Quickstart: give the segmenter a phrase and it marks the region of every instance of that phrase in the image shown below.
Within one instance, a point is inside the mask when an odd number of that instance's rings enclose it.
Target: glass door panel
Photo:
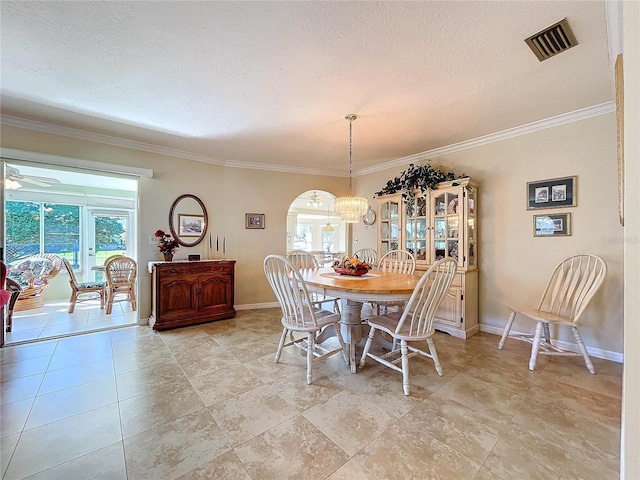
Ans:
[[[399,238],[399,234],[400,230],[399,225],[399,221],[394,221],[390,222],[390,238],[393,239],[398,240]]]
[[[390,202],[389,205],[389,218],[391,219],[395,219],[399,218],[399,206],[398,202]]]
[[[382,202],[380,205],[379,252],[380,256],[381,255],[398,248],[400,233],[400,226],[399,207],[400,209],[399,197],[394,197]]]
[[[456,240],[448,240],[447,244],[448,256],[457,259],[455,260],[459,260],[459,254],[458,250],[459,246],[459,242]]]
[[[129,212],[115,213],[103,213],[90,209],[88,236],[87,261],[86,262],[87,268],[84,275],[85,281],[104,281],[104,265],[106,260],[113,255],[121,255],[132,256],[132,251],[130,239],[131,216]]]
[[[435,215],[437,216],[444,215],[446,211],[446,196],[447,195],[444,194],[437,196],[435,200]]]
[[[422,196],[417,196],[408,201],[405,210],[405,217],[404,221],[405,227],[405,235],[404,248],[413,254],[417,260],[425,261],[427,258],[426,246],[427,242],[427,225],[426,208],[427,202],[426,198]]]
[[[477,239],[476,226],[476,190],[472,187],[467,187],[466,191],[467,199],[467,229],[466,233],[467,249],[467,267],[475,267],[477,262],[476,255],[475,244]]]
[[[406,237],[407,239],[411,239],[415,238],[416,234],[415,221],[414,219],[408,219],[406,222]]]
[[[390,238],[390,226],[388,222],[384,222],[380,224],[382,225],[380,230],[381,238],[386,239]]]
[[[416,238],[426,240],[427,225],[427,221],[426,218],[419,218],[416,222]]]
[[[447,233],[447,237],[452,238],[458,238],[459,236],[459,227],[458,216],[447,216],[447,227],[448,225]]]
[[[388,220],[390,217],[389,208],[389,204],[390,203],[386,202],[381,205],[380,221],[381,220]]]
[[[436,239],[445,238],[446,229],[445,228],[446,223],[444,218],[436,218],[434,222],[434,235]]]

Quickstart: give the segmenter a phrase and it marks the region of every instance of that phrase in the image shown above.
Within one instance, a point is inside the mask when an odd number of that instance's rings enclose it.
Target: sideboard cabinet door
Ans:
[[[152,309],[149,321],[151,327],[158,330],[190,325],[235,317],[236,313],[234,306],[234,278],[235,260],[219,260],[217,261],[168,262],[160,262],[153,265],[152,272]]]
[[[199,282],[199,304],[200,312],[207,315],[215,315],[220,312],[228,311],[229,309],[233,309],[233,290],[232,277],[224,273],[219,273],[210,275],[201,275]]]

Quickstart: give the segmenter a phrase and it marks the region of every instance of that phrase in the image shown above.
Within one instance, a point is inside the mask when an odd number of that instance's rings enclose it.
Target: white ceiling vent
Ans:
[[[558,22],[524,40],[541,62],[566,50],[576,45],[577,42],[565,18]]]

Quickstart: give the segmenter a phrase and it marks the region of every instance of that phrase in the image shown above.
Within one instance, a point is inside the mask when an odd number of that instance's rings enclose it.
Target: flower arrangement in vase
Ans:
[[[333,266],[334,271],[339,274],[344,275],[360,276],[365,274],[372,268],[370,264],[364,261],[359,260],[358,256],[345,256],[340,260],[335,262]]]
[[[179,243],[169,234],[160,229],[159,229],[153,234],[158,240],[159,244],[158,245],[159,250],[164,256],[165,261],[172,261],[175,249],[179,248]]]

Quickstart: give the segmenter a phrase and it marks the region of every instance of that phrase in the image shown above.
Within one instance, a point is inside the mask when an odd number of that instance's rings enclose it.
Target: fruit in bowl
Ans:
[[[359,260],[357,256],[351,257],[345,257],[341,260],[334,263],[333,268],[335,272],[344,275],[360,276],[365,274],[371,269],[371,265],[364,261]]]

